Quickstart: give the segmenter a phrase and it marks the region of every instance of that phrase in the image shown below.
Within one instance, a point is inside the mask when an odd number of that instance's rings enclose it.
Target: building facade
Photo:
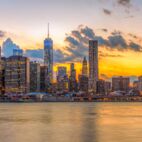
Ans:
[[[6,57],[5,70],[5,92],[9,94],[19,94],[28,93],[29,91],[30,75],[30,68],[29,59],[27,57],[19,56],[11,56],[7,58]]]
[[[79,78],[79,90],[84,92],[88,92],[88,76],[84,75],[80,75]]]
[[[14,49],[13,52],[13,56],[23,56],[23,50],[21,49]]]
[[[138,89],[141,93],[142,91],[142,76],[139,76],[138,79]]]
[[[6,59],[7,58],[3,57],[1,59],[1,94],[4,95],[5,93],[5,71]]]
[[[46,79],[48,68],[46,65],[41,65],[40,68],[40,92],[48,92],[48,84],[49,84]]]
[[[111,91],[111,82],[109,82],[101,79],[97,81],[97,91],[96,91],[98,95],[109,95],[109,94]]]
[[[68,91],[68,80],[67,71],[66,67],[58,67],[58,71],[57,80],[57,84],[58,88],[57,86],[58,90],[59,91]]]
[[[112,91],[123,91],[128,92],[129,91],[130,83],[130,78],[129,77],[125,77],[119,76],[121,77],[113,77],[112,80]]]
[[[30,92],[40,92],[40,64],[36,62],[30,62]]]
[[[97,93],[96,92],[96,84],[98,80],[98,41],[96,40],[90,40],[89,43],[89,92]]]
[[[1,59],[1,46],[0,48],[0,96],[2,93],[2,72]]]
[[[69,83],[69,91],[72,92],[77,92],[78,90],[78,85],[76,77],[76,71],[74,63],[71,63],[70,66],[70,70]]]

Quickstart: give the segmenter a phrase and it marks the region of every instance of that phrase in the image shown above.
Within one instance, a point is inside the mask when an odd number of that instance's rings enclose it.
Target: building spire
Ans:
[[[49,27],[50,26],[48,22],[48,33],[47,37],[49,38],[50,34]]]

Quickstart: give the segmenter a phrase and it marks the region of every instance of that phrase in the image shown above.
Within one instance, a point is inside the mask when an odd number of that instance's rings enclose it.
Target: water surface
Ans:
[[[142,142],[142,103],[16,103],[4,104],[0,104],[0,141],[3,142]]]

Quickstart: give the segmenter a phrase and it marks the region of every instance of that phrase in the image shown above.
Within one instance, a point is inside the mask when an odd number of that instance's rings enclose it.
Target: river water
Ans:
[[[0,104],[0,142],[142,142],[142,103],[8,103]]]

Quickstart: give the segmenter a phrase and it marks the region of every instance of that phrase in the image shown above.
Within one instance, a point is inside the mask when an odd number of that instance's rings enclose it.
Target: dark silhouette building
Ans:
[[[98,41],[96,40],[90,40],[89,43],[89,92],[91,92],[95,93],[96,91],[96,84],[98,80]]]
[[[78,85],[76,77],[76,71],[74,65],[74,63],[71,63],[70,67],[70,71],[69,84],[69,91],[72,92],[77,92],[78,90]]]

